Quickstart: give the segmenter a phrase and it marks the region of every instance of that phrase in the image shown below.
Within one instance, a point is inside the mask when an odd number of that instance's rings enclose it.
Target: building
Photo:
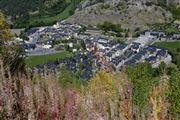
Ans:
[[[146,45],[150,44],[156,40],[157,38],[151,35],[147,36],[148,35],[141,35],[141,36],[137,38],[134,42],[136,43],[140,43],[142,47],[146,46]]]

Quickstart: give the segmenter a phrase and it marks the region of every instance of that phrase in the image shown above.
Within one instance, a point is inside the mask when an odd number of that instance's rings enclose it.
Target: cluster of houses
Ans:
[[[69,70],[73,72],[78,78],[83,79],[88,79],[94,75],[97,70],[101,67],[96,58],[95,54],[94,54],[91,52],[78,52],[72,57],[68,57],[57,59],[53,61],[51,61],[51,60],[44,64],[37,65],[34,69],[37,72],[41,74],[44,74],[46,67],[46,72],[55,72],[62,67],[63,64],[68,70]]]
[[[39,53],[42,54],[51,54],[57,52],[55,48],[64,48],[64,42],[56,45],[53,44],[58,41],[65,40],[69,47],[73,47],[75,43],[78,45],[82,40],[85,46],[85,49],[79,49],[73,50],[75,56],[67,58],[59,59],[54,61],[50,61],[44,64],[36,66],[37,69],[42,72],[45,65],[49,70],[55,70],[59,69],[60,65],[63,64],[70,70],[77,74],[78,72],[79,77],[85,79],[89,78],[99,69],[110,68],[114,68],[117,70],[121,70],[124,66],[131,65],[135,65],[141,62],[150,62],[154,68],[159,66],[162,61],[168,64],[172,61],[171,55],[168,54],[168,50],[166,49],[153,46],[152,45],[158,38],[162,38],[167,35],[162,31],[145,31],[143,35],[142,35],[137,38],[132,43],[128,44],[119,43],[117,40],[112,37],[105,36],[100,33],[102,32],[95,29],[84,32],[79,32],[82,26],[77,24],[73,24],[67,23],[63,21],[59,21],[55,25],[46,27],[32,28],[27,32],[29,39],[29,41],[23,44],[23,47],[29,52],[33,54]],[[179,33],[178,35],[174,34],[172,39],[180,39]]]
[[[119,70],[123,67],[129,65],[134,65],[140,62],[144,62],[148,61],[148,62],[152,63],[152,67],[158,67],[161,62],[166,62],[164,63],[168,64],[170,63],[172,59],[170,55],[168,54],[168,50],[166,49],[153,46],[151,46],[151,42],[152,44],[156,39],[156,38],[150,35],[143,35],[145,36],[141,36],[135,40],[135,41],[130,44],[127,45],[127,44],[118,43],[116,40],[104,38],[101,37],[97,38],[98,37],[91,39],[92,40],[87,39],[87,50],[91,51],[95,51],[95,52],[99,59],[98,59],[101,64],[102,67],[106,68],[107,65],[111,65],[117,69],[115,70]]]
[[[180,32],[176,32],[171,34],[167,34],[165,31],[161,30],[147,30],[143,32],[143,34],[148,35],[154,36],[158,38],[160,40],[165,41],[176,40],[180,40]]]
[[[55,49],[55,47],[60,47],[58,46],[53,46],[56,41],[63,40],[68,40],[73,37],[76,37],[78,33],[81,28],[81,26],[76,24],[72,24],[62,21],[58,22],[55,25],[51,26],[41,27],[35,28],[31,28],[31,29],[27,31],[27,33],[29,40],[24,42],[22,45],[30,55],[33,51],[33,53],[37,50],[38,50],[37,52],[41,50],[43,55],[44,54],[46,54],[42,51],[47,51],[48,54],[48,50]]]

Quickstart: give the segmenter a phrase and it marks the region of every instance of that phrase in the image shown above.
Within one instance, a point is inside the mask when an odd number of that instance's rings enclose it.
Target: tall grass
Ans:
[[[4,68],[3,70],[3,66],[1,63],[1,71],[0,78],[2,78],[0,81],[0,119],[3,120],[13,120],[15,119],[20,120],[20,119],[24,120],[28,119],[32,120],[36,120],[53,119],[53,120],[58,119],[62,119],[64,116],[64,109],[65,99],[62,90],[59,88],[55,78],[55,76],[51,75],[44,77],[37,76],[33,75],[33,77],[27,76],[16,77],[12,77],[9,72],[5,76]]]
[[[147,99],[146,107],[145,111],[140,111],[139,107],[132,104],[132,97],[133,85],[124,72],[110,73],[103,71],[98,72],[96,76],[89,80],[88,85],[77,88],[72,85],[63,89],[59,84],[57,74],[50,74],[45,76],[41,76],[35,73],[31,74],[28,70],[28,76],[23,75],[15,76],[11,76],[10,72],[5,72],[1,62],[0,67],[0,120],[147,120],[164,120],[168,118],[168,111],[167,113],[168,104],[165,98],[164,90],[165,92],[167,87],[168,87],[166,83],[168,78],[169,77],[165,76],[160,79],[161,84],[153,87]]]

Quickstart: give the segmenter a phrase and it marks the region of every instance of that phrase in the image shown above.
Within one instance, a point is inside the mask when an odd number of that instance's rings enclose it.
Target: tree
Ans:
[[[112,115],[112,113],[111,108],[115,97],[115,86],[112,75],[104,70],[97,72],[95,76],[89,80],[87,88],[85,89],[85,93],[87,96],[86,100],[91,104],[89,107],[89,108],[95,110],[91,113],[88,114],[93,114],[93,112],[97,114],[99,114],[99,116],[104,114],[105,115],[104,113],[108,113],[109,117],[113,116]]]
[[[152,78],[153,76],[153,71],[150,64],[148,63],[140,63],[137,65],[132,67],[128,67],[126,71],[128,76],[131,80],[133,84],[133,95],[132,99],[134,104],[138,106],[139,106],[140,109],[143,110],[146,104],[148,94],[151,87],[155,81],[154,82]]]
[[[120,24],[115,24],[105,21],[101,26],[99,23],[98,28],[99,28],[105,31],[105,32],[112,31],[118,33],[123,32],[123,30]]]
[[[24,40],[29,40],[27,33],[24,32],[26,31],[21,31],[20,35],[18,36]]]
[[[160,74],[164,73],[166,67],[166,63],[165,62],[161,62],[158,68],[158,70]]]
[[[159,68],[155,68],[153,69],[154,73],[153,71],[153,77],[158,77],[163,74],[167,72],[167,70],[165,62],[161,62],[159,66],[157,67]]]
[[[83,27],[79,29],[78,33],[80,33],[85,32],[87,28],[84,26]]]
[[[14,74],[22,70],[23,72],[24,70],[24,65],[25,67],[24,58],[22,57],[23,53],[23,49],[17,44],[13,38],[13,35],[12,35],[8,26],[2,13],[0,13],[0,59],[2,64],[5,71],[9,71],[13,74]]]
[[[170,77],[169,86],[169,91],[168,98],[170,105],[171,103],[170,108],[170,113],[172,114],[173,118],[178,119],[180,119],[180,101],[179,103],[180,97],[180,71],[174,71]]]
[[[75,87],[79,87],[80,85],[80,80],[78,80],[75,74],[71,71],[67,69],[65,65],[61,65],[60,68],[58,76],[58,81],[60,85],[64,88],[71,87],[69,86],[73,87],[71,86]]]
[[[100,71],[98,72],[97,72],[96,76],[90,79],[89,84],[88,82],[88,87],[89,91],[91,91],[93,93],[100,94],[104,94],[108,96],[109,97],[113,95],[114,93],[114,85],[113,80],[111,74],[110,74],[105,71]]]

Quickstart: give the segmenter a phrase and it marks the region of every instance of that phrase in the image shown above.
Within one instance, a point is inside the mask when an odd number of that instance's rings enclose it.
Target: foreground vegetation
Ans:
[[[79,84],[79,82],[70,71],[65,73],[61,71],[56,75],[50,73],[44,77],[28,71],[28,76],[21,75],[21,77],[13,77],[10,75],[4,76],[2,66],[0,75],[1,79],[0,86],[4,89],[0,89],[0,119],[6,120],[7,119],[36,119],[40,120],[49,119],[70,120],[83,119],[99,119],[132,120],[136,119],[139,120],[153,120],[164,119],[162,120],[171,119],[178,120],[180,116],[180,105],[179,101],[180,95],[180,71],[175,69],[171,70],[167,67],[163,65],[157,69],[158,73],[153,70],[148,63],[144,63],[131,68],[131,67],[122,72],[107,72],[104,70],[97,72],[95,76],[89,80],[88,80],[86,85]]]

